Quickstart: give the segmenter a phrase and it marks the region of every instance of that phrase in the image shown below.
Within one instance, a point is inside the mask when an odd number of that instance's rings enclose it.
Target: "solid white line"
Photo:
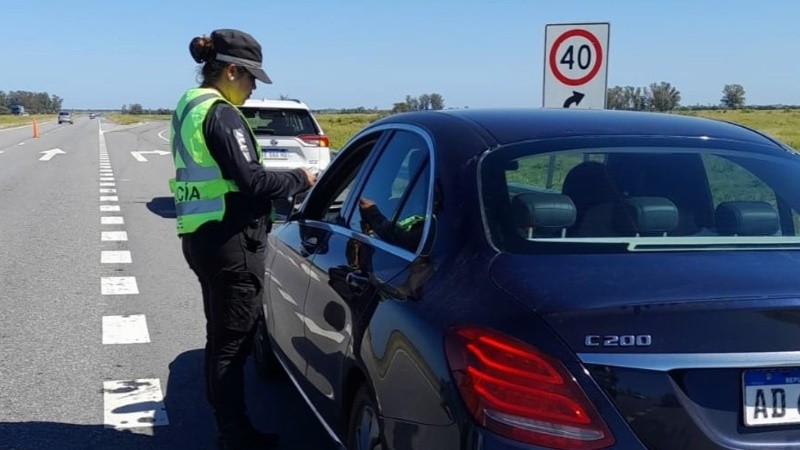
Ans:
[[[100,196],[100,200],[101,202],[106,201],[116,202],[119,201],[118,198],[118,196]]]
[[[159,378],[141,379],[103,382],[104,402],[104,425],[108,428],[122,429],[160,426],[169,425]]]
[[[124,251],[101,251],[101,264],[123,264],[132,263],[131,252],[126,250]]]
[[[112,188],[101,188],[100,190],[99,188],[99,193],[117,193],[117,190]]]
[[[103,212],[117,212],[121,211],[120,206],[118,205],[100,205],[100,211]]]
[[[149,343],[150,339],[145,316],[143,315],[129,315],[125,316],[104,316],[102,319],[102,343],[107,345],[120,344]]]
[[[105,217],[101,217],[101,225],[119,225],[124,224],[124,220],[123,217],[115,216],[103,216]]]
[[[131,276],[132,277],[101,277],[101,295],[126,295],[139,294],[138,286],[135,277]]]
[[[128,241],[127,232],[123,231],[102,231],[101,234],[101,241]]]

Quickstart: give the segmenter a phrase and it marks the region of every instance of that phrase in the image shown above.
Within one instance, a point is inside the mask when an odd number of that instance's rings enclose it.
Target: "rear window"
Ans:
[[[69,115],[69,112],[68,112],[63,111],[58,114],[60,115]]]
[[[298,109],[272,109],[245,107],[240,107],[240,109],[252,128],[256,135],[296,136],[306,134],[318,134],[319,132],[308,110]]]
[[[739,144],[726,143],[719,147],[672,145],[661,143],[546,150],[547,144],[519,144],[490,152],[481,163],[480,173],[483,209],[490,239],[501,250],[514,253],[571,250],[596,251],[600,248],[626,250],[710,250],[748,248],[800,248],[800,156],[794,153],[769,152]]]

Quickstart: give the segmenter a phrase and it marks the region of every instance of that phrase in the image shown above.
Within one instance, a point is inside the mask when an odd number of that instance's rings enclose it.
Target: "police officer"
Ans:
[[[315,181],[315,176],[305,169],[283,172],[268,172],[263,168],[261,150],[249,125],[236,106],[243,104],[255,88],[256,79],[268,84],[272,82],[262,68],[261,46],[253,37],[239,30],[221,29],[190,41],[190,52],[195,61],[202,64],[202,86],[189,89],[179,100],[172,119],[171,145],[176,168],[176,179],[169,181],[176,203],[177,232],[181,236],[184,256],[200,282],[206,323],[206,340],[204,365],[206,396],[214,411],[218,430],[218,444],[221,449],[269,448],[277,443],[277,435],[255,430],[246,413],[243,386],[243,368],[247,355],[251,352],[255,325],[262,311],[261,297],[265,271],[265,247],[272,201],[306,191]]]

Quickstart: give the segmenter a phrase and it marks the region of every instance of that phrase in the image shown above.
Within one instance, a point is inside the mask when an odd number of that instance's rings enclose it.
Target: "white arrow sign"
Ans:
[[[44,155],[38,160],[43,161],[48,161],[52,159],[55,155],[60,154],[65,154],[67,153],[63,151],[60,149],[57,148],[53,149],[41,152]]]
[[[152,151],[132,151],[131,154],[137,161],[142,162],[149,162],[142,154],[155,154],[163,156],[171,153],[171,152],[159,150]]]

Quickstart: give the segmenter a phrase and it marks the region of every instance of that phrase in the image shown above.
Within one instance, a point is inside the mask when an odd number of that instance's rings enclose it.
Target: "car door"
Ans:
[[[411,263],[420,244],[427,214],[430,189],[429,146],[421,133],[408,130],[394,130],[379,148],[379,154],[364,171],[364,176],[346,200],[345,221],[337,225],[307,222],[307,226],[319,228],[321,234],[327,234],[325,251],[316,252],[311,261],[311,278],[305,307],[307,358],[306,379],[310,386],[308,396],[322,415],[342,424],[342,387],[350,367],[357,362],[358,356],[352,353],[360,348],[364,328],[380,298],[405,296],[391,282]],[[364,221],[359,203],[360,198],[371,199],[385,221],[381,226]],[[415,226],[411,237],[400,240],[396,234],[384,232],[411,216],[421,218]]]

